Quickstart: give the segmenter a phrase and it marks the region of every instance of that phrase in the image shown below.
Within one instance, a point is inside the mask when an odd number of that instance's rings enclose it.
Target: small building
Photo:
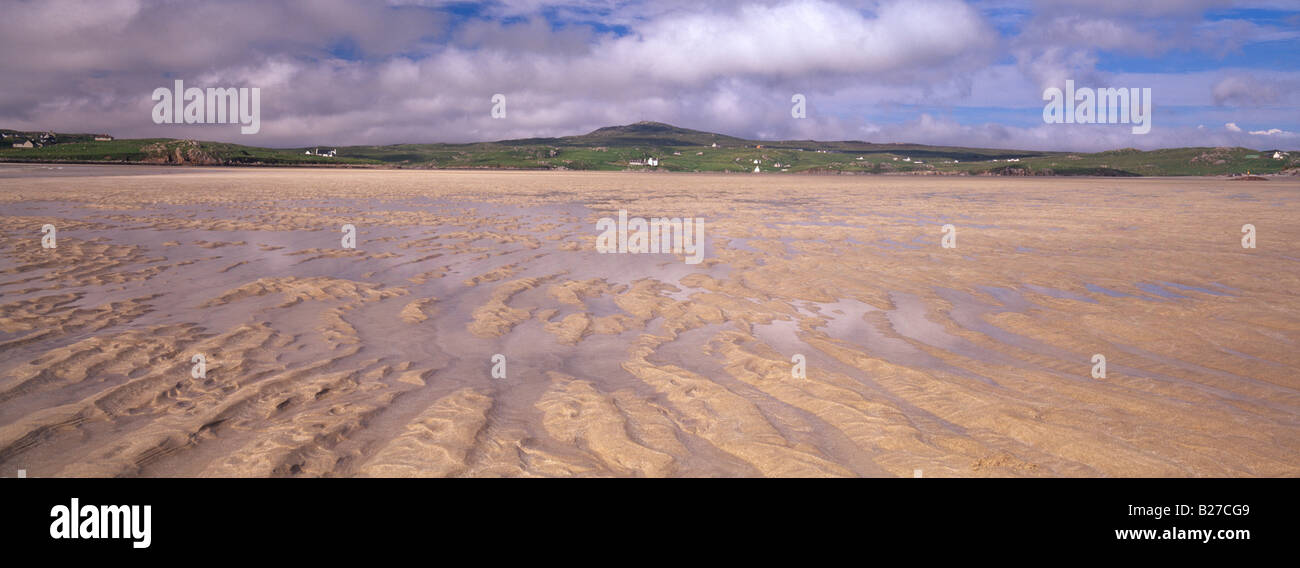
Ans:
[[[753,173],[760,173],[761,171],[759,166],[755,166]]]
[[[1273,159],[1279,160],[1289,158],[1289,153],[1279,151],[1275,151],[1273,155]]]
[[[29,140],[25,140],[24,142],[20,143],[14,143],[11,145],[15,148],[33,148],[34,146],[33,142]]]
[[[646,160],[646,165],[653,167],[658,167],[659,163],[659,161],[655,158],[651,157]]]
[[[115,138],[109,135],[95,135],[93,139],[95,141],[111,141]]]

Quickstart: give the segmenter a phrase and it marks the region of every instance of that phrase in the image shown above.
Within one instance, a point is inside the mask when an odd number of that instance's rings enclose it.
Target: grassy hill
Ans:
[[[1148,151],[1126,149],[1094,153],[1050,152],[843,141],[755,141],[652,122],[602,128],[584,135],[462,144],[404,144],[377,146],[320,147],[337,151],[336,157],[309,155],[306,148],[273,149],[226,143],[168,139],[137,139],[97,141],[89,134],[55,134],[50,143],[38,148],[11,148],[14,139],[39,134],[0,130],[9,135],[0,149],[0,161],[137,163],[215,165],[292,165],[358,167],[695,171],[708,172],[752,172],[756,165],[764,172],[817,173],[894,173],[947,175],[1074,175],[1141,176],[1213,175],[1294,173],[1300,166],[1300,152],[1283,159],[1273,159],[1273,152],[1238,148],[1183,148]],[[657,168],[638,165],[651,157],[659,161]]]

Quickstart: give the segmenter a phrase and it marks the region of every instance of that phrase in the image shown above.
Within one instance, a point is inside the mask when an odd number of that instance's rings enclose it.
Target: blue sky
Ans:
[[[574,134],[604,126],[651,120],[748,137],[838,139],[1066,150],[1236,145],[1258,148],[1300,149],[1300,1],[1148,0],[1142,2],[1099,0],[949,0],[838,2],[827,0],[713,1],[502,0],[484,3],[425,0],[214,0],[164,5],[160,0],[9,0],[1,24],[0,127],[105,132],[128,137],[186,137],[273,146],[454,142]],[[254,136],[227,125],[161,125],[151,122],[149,93],[177,77],[197,87],[249,86],[262,89],[262,129]],[[1154,107],[1150,134],[1135,134],[1122,125],[1048,124],[1042,120],[1044,88],[1062,87],[1068,78],[1080,86],[1150,88]],[[791,96],[807,97],[807,118],[791,117]],[[491,97],[506,95],[507,116],[493,119]]]

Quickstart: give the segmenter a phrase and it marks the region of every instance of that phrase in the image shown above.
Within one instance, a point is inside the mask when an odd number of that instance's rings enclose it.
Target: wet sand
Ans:
[[[1050,179],[166,168],[80,166],[64,170],[0,165],[0,473],[24,468],[29,476],[910,476],[1276,476],[1300,475],[1300,228],[1295,225],[1300,179],[1237,184],[1215,179]],[[596,221],[624,209],[633,217],[703,217],[707,245],[703,263],[688,265],[680,254],[597,254]],[[1240,228],[1249,222],[1258,229],[1258,249],[1242,249]],[[356,250],[340,247],[344,223],[358,227]],[[57,226],[57,249],[41,248],[41,226]],[[940,247],[944,224],[956,226],[956,249]],[[1106,355],[1106,378],[1092,378],[1093,354]],[[191,376],[195,353],[207,357],[205,377]],[[794,355],[806,359],[806,378],[791,376]],[[506,357],[506,378],[492,378],[496,354]]]

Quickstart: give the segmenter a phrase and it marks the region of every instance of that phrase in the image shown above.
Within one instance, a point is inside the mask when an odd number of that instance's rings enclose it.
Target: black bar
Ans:
[[[7,479],[0,483],[6,503],[3,528],[8,552],[90,556],[124,560],[202,557],[206,560],[258,558],[263,550],[301,558],[341,553],[430,554],[449,561],[448,550],[527,554],[557,547],[594,555],[600,547],[636,545],[649,557],[692,546],[735,548],[735,554],[846,553],[866,544],[916,552],[1060,549],[1067,556],[1139,553],[1185,556],[1283,551],[1294,540],[1295,482],[1278,479],[1092,479],[626,480],[181,479]],[[150,546],[138,550],[131,539],[51,538],[52,508],[70,505],[74,496],[80,505],[150,505]],[[1203,541],[1182,539],[1118,540],[1117,529],[1249,531],[1248,539]],[[1130,506],[1171,507],[1169,516],[1134,515]],[[1190,514],[1176,514],[1178,504],[1191,507]]]

